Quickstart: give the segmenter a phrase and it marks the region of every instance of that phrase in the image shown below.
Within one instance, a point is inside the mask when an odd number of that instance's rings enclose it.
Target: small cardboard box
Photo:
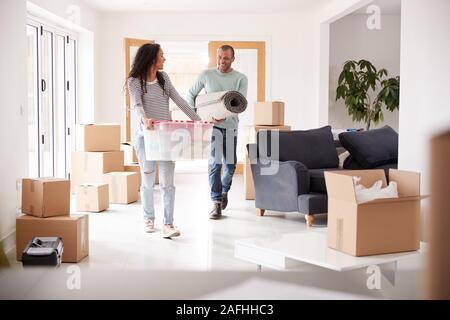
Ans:
[[[139,185],[138,174],[135,172],[112,172],[104,174],[103,178],[105,183],[108,183],[109,187],[109,195],[110,203],[123,204],[128,204],[134,202],[138,200],[138,189]]]
[[[72,152],[71,163],[71,181],[72,193],[75,193],[77,185],[86,183],[103,183],[103,174],[110,172],[124,171],[124,151],[112,151],[110,152]]]
[[[77,204],[77,211],[94,212],[100,212],[105,210],[109,208],[109,189],[108,184],[104,183],[94,183],[92,184],[83,184],[78,186],[76,194]]]
[[[254,125],[271,125],[280,126],[284,125],[284,113],[285,107],[284,102],[275,101],[273,102],[256,102],[254,106]]]
[[[124,151],[124,162],[125,164],[132,163],[139,163],[136,151],[134,147],[131,142],[124,142],[126,143],[121,143],[120,148],[120,150]]]
[[[76,128],[77,139],[76,140],[77,144],[76,149],[78,151],[91,152],[112,151],[116,151],[120,150],[120,124],[106,124],[78,124]]]
[[[384,188],[387,186],[384,170],[354,170],[350,171],[325,172],[326,185],[328,194],[328,246],[354,256],[362,256],[412,251],[418,250],[420,246],[420,201],[425,197],[420,196],[420,173],[390,170],[389,175],[389,181],[397,181],[399,198],[379,199],[363,203],[357,203],[354,185],[352,176],[362,177],[360,183],[367,187],[371,187],[376,181],[381,180]]]
[[[139,182],[138,184],[139,186],[138,190],[140,190],[141,182],[141,175],[140,168],[139,164],[129,163],[131,164],[126,164],[124,168],[125,172],[134,172],[138,173],[139,179],[138,178]],[[158,164],[156,161],[155,170],[155,184],[159,184]]]
[[[28,215],[39,217],[43,217],[62,216],[70,214],[70,181],[65,179],[51,178],[42,178],[30,179],[22,179],[22,212]]]
[[[28,243],[34,236],[43,237],[61,237],[63,242],[64,248],[62,262],[69,262],[73,263],[78,262],[89,254],[89,244],[88,215],[84,214],[78,214],[62,217],[38,218],[26,215],[22,215],[16,218],[16,252],[17,260],[21,262],[22,252]]]

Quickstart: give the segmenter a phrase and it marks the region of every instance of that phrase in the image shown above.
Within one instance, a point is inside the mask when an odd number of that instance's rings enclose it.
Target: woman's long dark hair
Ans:
[[[150,44],[145,44],[140,47],[134,59],[132,67],[127,79],[131,77],[136,78],[140,80],[141,88],[143,93],[147,92],[147,88],[146,84],[148,73],[150,69],[157,61],[160,49],[161,49],[160,45],[155,43]],[[158,83],[165,93],[165,80],[161,72],[157,71],[156,75]]]

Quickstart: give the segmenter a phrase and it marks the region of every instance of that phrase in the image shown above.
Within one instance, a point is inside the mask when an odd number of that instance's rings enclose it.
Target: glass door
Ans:
[[[66,166],[66,116],[65,108],[66,102],[66,90],[65,67],[65,46],[66,38],[64,35],[56,34],[55,43],[55,73],[54,71],[55,80],[54,84],[55,88],[54,126],[55,130],[54,141],[54,157],[55,171],[54,175],[58,177],[66,177],[67,173]]]
[[[53,123],[54,118],[53,113],[54,96],[53,85],[53,33],[43,29],[41,29],[41,33],[40,80],[40,87],[41,95],[39,112],[40,142],[40,177],[47,177],[54,176],[54,137],[53,132],[54,128]]]
[[[77,66],[76,63],[77,51],[76,40],[69,37],[66,37],[66,60],[66,70],[65,74],[66,78],[66,84],[65,88],[66,92],[66,97],[65,101],[66,105],[66,166],[68,172],[68,176],[70,179],[71,157],[71,152],[75,150],[76,143],[75,126],[77,119],[76,104],[77,106],[77,90],[76,92],[77,84],[76,70]]]
[[[28,46],[27,55],[27,67],[28,71],[27,75],[28,91],[28,137],[29,167],[29,177],[39,177],[39,144],[38,113],[38,109],[39,89],[37,85],[39,83],[38,72],[38,62],[36,58],[38,50],[38,39],[39,29],[37,26],[27,25],[27,42]]]
[[[76,38],[59,29],[45,25],[30,19],[27,26],[28,50],[28,113],[29,157],[29,175],[33,177],[46,177],[51,176],[63,178],[70,177],[68,168],[70,168],[70,154],[75,148],[74,133],[77,106],[76,91],[77,86],[76,67],[77,48]]]

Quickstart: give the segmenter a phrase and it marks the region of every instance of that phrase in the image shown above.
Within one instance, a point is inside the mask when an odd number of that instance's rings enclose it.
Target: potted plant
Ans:
[[[382,109],[383,106],[391,112],[399,108],[399,97],[400,79],[398,76],[394,78],[388,78],[388,71],[385,69],[377,70],[373,64],[366,60],[357,61],[351,60],[344,63],[342,71],[339,77],[336,93],[336,101],[343,99],[348,110],[348,114],[352,116],[352,121],[364,121],[366,125],[366,129],[369,130],[372,123],[377,124],[384,119]]]

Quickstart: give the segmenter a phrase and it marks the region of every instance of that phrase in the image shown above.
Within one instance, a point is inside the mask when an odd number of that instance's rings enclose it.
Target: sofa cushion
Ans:
[[[328,205],[328,199],[326,194],[312,193],[301,195],[298,198],[298,212],[305,214],[320,214],[327,213]]]
[[[303,131],[285,131],[279,132],[279,161],[289,161],[291,160],[303,163],[308,169],[331,168],[337,168],[339,164],[339,161],[330,125],[322,128]]]
[[[389,125],[382,128],[367,131],[353,132],[347,132],[339,134],[340,141],[343,147],[349,151],[353,159],[364,169],[372,169],[383,165],[397,163],[398,159],[398,135]]]
[[[328,171],[333,171],[338,170],[340,169],[310,169],[312,170],[308,170],[310,181],[310,192],[321,193],[322,193],[326,194],[327,192],[325,178],[324,173]]]

